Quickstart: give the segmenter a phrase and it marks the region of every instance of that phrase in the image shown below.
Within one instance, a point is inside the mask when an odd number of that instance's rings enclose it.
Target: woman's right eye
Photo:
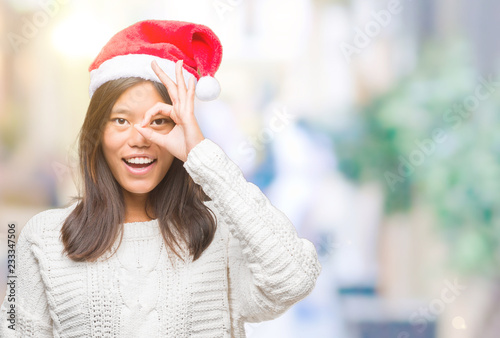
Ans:
[[[110,120],[113,121],[117,124],[120,125],[124,125],[127,120],[122,118],[114,118]]]

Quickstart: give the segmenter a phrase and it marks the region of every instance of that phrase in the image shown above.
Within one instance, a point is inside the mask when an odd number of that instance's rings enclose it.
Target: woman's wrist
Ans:
[[[194,149],[199,143],[201,143],[205,138],[201,132],[201,129],[198,134],[197,132],[190,140],[186,146],[186,157],[184,160],[184,162],[186,162],[189,154],[193,148]]]

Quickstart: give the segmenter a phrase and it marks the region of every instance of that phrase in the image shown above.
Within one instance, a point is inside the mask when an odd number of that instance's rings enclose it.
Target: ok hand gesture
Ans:
[[[163,71],[155,61],[152,62],[152,68],[160,80],[166,87],[173,105],[159,102],[147,111],[141,124],[135,124],[134,127],[147,139],[157,144],[185,163],[188,154],[196,145],[204,139],[203,135],[195,117],[194,112],[195,80],[191,77],[187,89],[182,72],[182,66],[183,60],[178,60],[175,65],[176,79],[177,84]],[[171,118],[175,124],[172,130],[167,134],[162,134],[154,131],[150,128],[146,127],[155,115],[163,115]]]

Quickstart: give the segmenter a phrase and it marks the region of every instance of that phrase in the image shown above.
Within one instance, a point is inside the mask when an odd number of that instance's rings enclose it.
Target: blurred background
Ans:
[[[169,19],[189,21],[209,25],[220,38],[225,52],[217,76],[223,92],[216,102],[197,102],[196,113],[204,135],[219,144],[240,167],[248,180],[258,185],[275,205],[291,219],[300,235],[315,243],[323,268],[314,292],[275,321],[247,325],[248,337],[445,338],[497,337],[500,329],[500,209],[500,167],[499,68],[500,46],[495,37],[500,29],[500,2],[484,0],[335,0],[148,0],[109,1],[43,0],[0,0],[0,268],[0,299],[4,300],[8,223],[15,223],[17,234],[31,217],[44,210],[64,206],[77,192],[75,181],[78,163],[76,138],[88,106],[89,65],[112,35],[137,21],[147,19]]]

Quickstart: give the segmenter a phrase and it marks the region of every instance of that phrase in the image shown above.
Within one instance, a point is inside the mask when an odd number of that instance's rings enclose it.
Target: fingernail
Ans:
[[[134,124],[134,127],[138,128],[142,128],[142,126],[138,124]]]

